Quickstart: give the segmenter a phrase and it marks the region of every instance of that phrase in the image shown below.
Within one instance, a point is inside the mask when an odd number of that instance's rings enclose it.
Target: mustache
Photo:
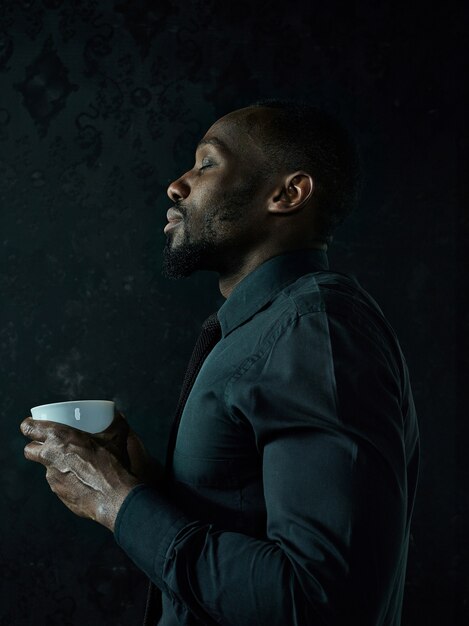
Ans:
[[[173,203],[173,207],[183,215],[183,217],[186,217],[187,208],[184,204],[182,200],[177,200]]]

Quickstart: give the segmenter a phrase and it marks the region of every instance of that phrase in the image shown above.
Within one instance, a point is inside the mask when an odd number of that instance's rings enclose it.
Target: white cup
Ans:
[[[78,400],[54,403],[32,407],[31,412],[32,418],[36,420],[48,420],[64,424],[89,433],[98,433],[103,431],[108,428],[114,419],[115,409],[113,401],[101,400]]]

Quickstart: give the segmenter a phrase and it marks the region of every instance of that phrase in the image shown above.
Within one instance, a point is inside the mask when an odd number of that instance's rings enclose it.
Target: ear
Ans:
[[[277,186],[273,194],[268,201],[268,211],[272,213],[283,214],[287,214],[295,212],[307,203],[313,194],[314,189],[314,185],[312,177],[304,171],[298,171],[287,176],[282,182],[281,185]]]

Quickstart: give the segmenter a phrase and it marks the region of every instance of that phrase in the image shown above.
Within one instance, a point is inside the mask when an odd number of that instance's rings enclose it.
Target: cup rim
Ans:
[[[101,404],[115,404],[115,401],[101,400],[74,400],[70,401],[66,401],[46,404],[33,407],[30,410],[32,411],[36,409],[43,409],[46,407],[56,406],[70,404],[96,403]]]

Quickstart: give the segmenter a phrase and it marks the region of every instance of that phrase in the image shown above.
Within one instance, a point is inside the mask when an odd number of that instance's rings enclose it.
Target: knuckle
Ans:
[[[64,451],[63,458],[64,462],[66,465],[68,467],[76,465],[78,456],[76,452],[75,451],[67,450],[69,451]]]
[[[40,459],[44,461],[48,461],[50,458],[50,454],[48,446],[46,444],[42,444],[40,448],[37,453],[37,455]]]
[[[63,442],[64,438],[64,436],[63,431],[57,428],[55,428],[52,433],[51,435],[51,439],[55,441],[60,443]]]
[[[44,464],[53,463],[57,460],[57,450],[52,447],[46,443],[43,443],[38,451],[38,455]]]

